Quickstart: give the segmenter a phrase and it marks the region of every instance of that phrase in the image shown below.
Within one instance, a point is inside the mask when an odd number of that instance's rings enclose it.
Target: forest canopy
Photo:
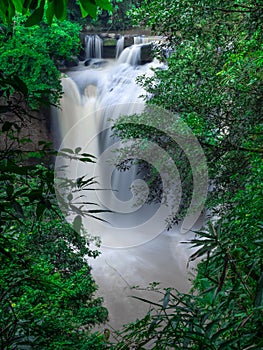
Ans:
[[[2,1],[0,4],[0,16],[4,22],[11,23],[15,14],[18,13],[28,16],[25,26],[31,26],[39,23],[43,19],[44,15],[50,25],[55,17],[60,20],[66,19],[68,11],[67,11],[71,1],[63,0],[37,0],[39,1],[31,0],[26,1],[22,0],[9,0],[7,1]],[[111,11],[112,7],[110,0],[80,0],[78,1],[74,1],[80,8],[83,17],[89,15],[94,18],[96,17],[99,9]]]

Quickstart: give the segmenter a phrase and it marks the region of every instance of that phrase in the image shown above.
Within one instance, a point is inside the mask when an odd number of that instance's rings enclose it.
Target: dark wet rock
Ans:
[[[141,49],[141,64],[145,64],[151,62],[153,59],[153,55],[152,44],[144,44]]]
[[[108,62],[106,61],[108,60],[99,60],[101,61],[97,61],[93,62],[91,66],[97,68],[105,66]]]
[[[85,67],[86,66],[89,66],[91,63],[92,59],[90,58],[88,59],[84,62]]]

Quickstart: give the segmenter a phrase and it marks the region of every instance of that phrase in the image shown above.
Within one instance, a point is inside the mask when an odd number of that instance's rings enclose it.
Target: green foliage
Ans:
[[[67,1],[12,1],[0,2],[0,14],[5,24],[1,24],[0,75],[0,95],[1,99],[0,114],[1,131],[0,136],[0,182],[1,186],[0,205],[0,349],[85,349],[89,350],[106,349],[106,336],[91,331],[93,326],[103,322],[107,319],[107,310],[103,307],[101,298],[95,297],[97,287],[92,277],[88,259],[98,257],[98,251],[90,249],[90,243],[81,235],[82,225],[78,215],[74,221],[74,229],[66,223],[57,206],[55,194],[53,169],[44,162],[54,156],[54,152],[50,150],[50,145],[40,141],[36,151],[26,151],[22,148],[33,141],[20,136],[21,127],[27,126],[29,118],[27,103],[36,108],[39,103],[56,103],[61,95],[60,74],[57,68],[61,60],[79,52],[79,26],[68,21],[60,22],[53,20],[54,16],[59,19],[65,19]],[[108,1],[79,1],[83,15],[90,14],[94,16],[98,6],[107,9],[112,9]],[[81,158],[82,161],[92,161],[89,155]],[[43,22],[37,26],[45,16],[49,26]],[[80,179],[79,186],[85,186]],[[69,204],[67,212],[72,209]]]
[[[262,27],[260,7],[256,1],[244,2],[240,1],[236,3],[201,1],[197,4],[193,1],[174,1],[168,6],[165,1],[145,1],[142,7],[137,9],[134,16],[138,24],[148,25],[158,35],[167,35],[167,43],[173,51],[167,61],[168,69],[156,69],[153,77],[143,78],[139,80],[150,94],[149,103],[159,105],[180,115],[187,123],[198,138],[205,151],[210,167],[210,176],[213,180],[214,188],[211,198],[214,208],[218,202],[222,205],[231,192],[235,192],[239,189],[247,171],[251,155],[249,151],[256,153],[262,153],[262,105],[260,101],[262,90]],[[129,130],[121,130],[126,134]],[[135,133],[131,130],[131,136]]]
[[[178,211],[176,212],[176,216],[167,218],[167,225],[169,229],[182,218],[190,204],[193,185],[193,177],[192,170],[189,163],[189,160],[176,141],[181,140],[182,144],[183,134],[187,134],[187,132],[182,124],[174,122],[169,130],[172,134],[168,135],[163,130],[163,125],[169,125],[171,113],[166,116],[167,111],[155,106],[152,108],[146,108],[144,112],[139,115],[134,115],[130,116],[131,122],[127,123],[128,117],[118,119],[113,128],[114,134],[119,137],[125,140],[133,139],[133,147],[125,146],[118,150],[120,159],[125,159],[125,161],[117,161],[119,170],[124,171],[136,163],[138,174],[143,177],[149,187],[149,193],[147,199],[147,203],[164,203],[167,199],[177,201],[178,197],[177,189],[182,188],[182,194]],[[161,147],[165,151],[166,159],[163,154],[161,157],[154,159],[154,166],[145,161],[136,158],[143,149],[143,154],[146,159],[151,159],[153,151],[147,142],[151,142]],[[176,171],[180,173],[181,182],[176,189],[174,179],[177,175],[170,165],[170,157],[176,164]],[[171,179],[167,180],[164,187],[159,172],[170,174]],[[155,127],[150,126],[154,114]],[[193,144],[188,151],[194,152]],[[129,159],[133,153],[134,160]],[[187,149],[187,143],[185,143],[185,152]],[[138,140],[136,144],[134,138]]]
[[[59,78],[60,74],[58,67],[59,63],[64,59],[70,58],[70,56],[78,53],[80,44],[79,39],[79,33],[80,29],[79,25],[67,21],[61,22],[56,21],[49,27],[45,24],[35,27],[24,27],[24,17],[17,16],[14,27],[11,29],[7,26],[3,26],[0,35],[0,39],[2,43],[0,50],[0,69],[5,72],[6,78],[15,74],[26,84],[28,91],[29,102],[43,101],[51,103],[56,103],[61,95],[62,91]]]
[[[61,20],[65,20],[67,16],[68,0],[30,0],[26,1],[22,0],[9,0],[7,1],[2,1],[0,4],[0,16],[5,23],[11,23],[14,16],[18,13],[25,15],[28,17],[25,25],[29,27],[40,23],[44,16],[46,16],[48,23],[51,24],[54,18]],[[80,7],[81,13],[83,17],[89,15],[94,18],[97,16],[97,12],[99,8],[106,10],[112,10],[112,6],[109,0],[79,0],[75,2]]]
[[[20,136],[21,129],[27,124],[30,117],[25,107],[25,101],[31,88],[14,74],[6,76],[0,73],[1,90],[0,123],[1,121],[0,176],[1,191],[0,199],[0,348],[5,349],[82,349],[94,350],[106,348],[104,335],[90,331],[94,325],[104,322],[107,318],[107,310],[103,307],[101,298],[95,297],[97,287],[92,277],[88,259],[98,257],[98,251],[90,249],[90,243],[79,233],[82,229],[81,222],[78,222],[77,232],[65,221],[57,206],[54,185],[54,172],[52,167],[43,162],[55,154],[46,143],[40,141],[37,149],[31,152],[23,150],[23,146],[32,141]],[[82,161],[90,161],[86,156]],[[16,97],[22,94],[22,100]]]
[[[155,70],[155,76],[141,78],[140,82],[150,94],[149,104],[156,104],[180,115],[198,138],[206,155],[212,184],[207,205],[211,213],[211,221],[203,228],[190,243],[197,249],[190,259],[199,261],[193,291],[188,294],[180,294],[167,289],[163,294],[161,302],[155,304],[148,300],[153,309],[142,319],[125,327],[121,333],[117,349],[141,348],[164,349],[211,349],[230,350],[259,349],[263,348],[262,335],[263,324],[262,305],[263,282],[262,211],[262,101],[262,6],[257,0],[245,1],[176,1],[154,1],[145,1],[134,13],[135,22],[148,27],[157,34],[166,36],[171,54],[166,60],[167,68]],[[127,123],[124,127],[117,125],[118,135],[128,137],[141,136],[156,142],[159,134],[152,130],[148,133],[138,125],[130,127]],[[174,147],[174,154],[177,160],[177,151]],[[164,141],[161,146],[168,150]]]
[[[112,10],[108,11],[102,10],[98,11],[98,15],[96,19],[92,19],[91,21],[88,21],[93,27],[98,28],[105,30],[125,30],[131,28],[132,26],[131,18],[129,14],[134,9],[140,6],[141,0],[111,0],[112,6]]]
[[[1,226],[0,237],[1,243],[0,258],[1,262],[0,283],[0,298],[1,304],[0,327],[0,338],[1,348],[21,348],[23,344],[30,348],[53,349],[71,348],[78,349],[104,349],[104,338],[89,333],[92,326],[103,321],[107,318],[107,310],[102,307],[100,298],[94,298],[94,294],[97,288],[91,275],[87,257],[97,257],[98,251],[92,251],[84,238],[62,219],[56,205],[53,183],[53,170],[45,165],[29,166],[21,166],[13,159],[5,159],[1,161],[1,217],[0,222]]]

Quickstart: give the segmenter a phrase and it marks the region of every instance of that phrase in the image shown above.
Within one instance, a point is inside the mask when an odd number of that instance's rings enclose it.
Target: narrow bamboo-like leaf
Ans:
[[[59,151],[69,153],[71,154],[74,154],[73,150],[68,148],[64,148]]]
[[[93,215],[89,214],[86,215],[87,214],[83,214],[89,217],[96,219],[96,220],[101,221],[105,223],[108,223],[108,221],[106,220]]]
[[[157,303],[150,300],[145,299],[137,296],[131,296],[132,298],[145,302],[145,303],[157,306],[161,308],[162,306],[162,305]]]
[[[54,2],[52,1],[48,1],[48,6],[46,12],[45,12],[48,24],[51,25],[54,17]]]
[[[7,11],[8,15],[8,20],[9,24],[11,22],[13,17],[14,17],[15,13],[15,7],[12,1],[9,1],[8,8],[8,13]]]
[[[165,296],[164,296],[162,308],[165,309],[167,306],[169,302],[170,298],[170,290],[169,288],[166,292]]]
[[[97,157],[91,154],[86,153],[82,153],[81,156],[83,156],[92,158],[96,158]]]
[[[89,213],[98,213],[109,212],[113,212],[110,210],[96,209],[92,209],[87,211]]]
[[[80,161],[84,162],[88,162],[95,163],[95,161],[90,158],[84,157],[86,158],[79,158]]]

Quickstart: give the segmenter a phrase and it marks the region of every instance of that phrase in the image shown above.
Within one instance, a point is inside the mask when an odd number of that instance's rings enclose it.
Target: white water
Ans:
[[[102,58],[102,56],[103,40],[97,35],[86,35],[85,38],[85,45],[86,59],[93,58]]]
[[[116,58],[118,58],[123,50],[124,50],[124,37],[125,36],[121,35],[118,40],[116,46]]]
[[[84,223],[90,233],[102,236],[101,256],[92,262],[94,277],[100,288],[98,294],[103,297],[110,314],[110,325],[115,328],[144,315],[148,306],[130,297],[132,295],[139,295],[147,298],[154,296],[144,292],[137,292],[130,288],[136,285],[146,287],[150,282],[159,281],[162,287],[174,287],[181,291],[186,291],[190,289],[189,274],[187,267],[187,260],[190,254],[190,250],[187,246],[180,243],[190,237],[192,233],[181,234],[178,228],[172,231],[164,231],[158,235],[151,236],[151,232],[155,227],[151,227],[147,230],[136,231],[143,221],[147,220],[154,214],[157,209],[146,205],[139,209],[133,204],[126,206],[127,202],[132,202],[130,190],[131,183],[135,177],[135,169],[129,171],[128,175],[115,171],[111,174],[109,183],[103,178],[108,178],[107,167],[102,167],[96,174],[100,177],[99,182],[118,190],[115,200],[109,199],[113,194],[104,190],[104,194],[88,191],[85,195],[86,200],[102,202],[105,207],[113,205],[117,201],[117,208],[121,213],[110,213],[103,216],[112,224],[110,225],[88,218],[84,219]],[[140,113],[145,105],[141,95],[145,94],[144,90],[136,84],[136,77],[142,74],[151,75],[151,67],[159,66],[157,61],[143,66],[137,66],[140,53],[140,46],[135,45],[130,48],[124,50],[117,61],[111,62],[106,66],[101,68],[85,68],[68,73],[69,77],[62,79],[64,94],[61,100],[61,110],[58,114],[58,121],[63,149],[80,147],[87,152],[100,157],[103,151],[108,150],[113,142],[109,136],[110,132],[109,127],[112,123],[109,118],[116,120],[122,114]],[[94,165],[85,166],[71,160],[70,167],[70,175],[78,177],[92,174]],[[130,215],[129,211],[136,211]]]
[[[123,63],[127,63],[133,66],[137,66],[140,62],[141,58],[141,46],[139,45],[133,45],[131,46],[126,48],[120,55],[118,59],[118,63],[120,64]]]

